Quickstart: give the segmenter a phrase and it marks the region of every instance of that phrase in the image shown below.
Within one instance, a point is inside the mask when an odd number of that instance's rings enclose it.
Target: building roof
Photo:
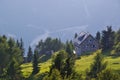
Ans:
[[[76,42],[80,45],[90,34],[85,32],[82,32],[78,34],[78,35],[74,40],[74,42]]]

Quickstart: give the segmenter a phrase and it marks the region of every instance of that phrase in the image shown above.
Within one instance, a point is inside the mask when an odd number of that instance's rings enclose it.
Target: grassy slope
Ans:
[[[32,63],[27,63],[22,65],[21,66],[22,70],[22,74],[23,74],[25,78],[26,76],[26,78],[30,76],[32,71]],[[50,65],[51,67],[51,60],[46,61],[48,62],[41,63],[39,64],[40,70],[40,71],[36,76],[42,73],[50,71],[49,70]]]
[[[81,73],[85,75],[85,71],[88,70],[89,70],[90,66],[94,60],[94,56],[97,55],[95,53],[89,56],[82,56],[81,59],[77,60],[75,64],[75,69],[77,73]],[[105,56],[104,59],[104,61],[108,61],[106,62],[108,63],[107,68],[111,69],[115,72],[116,72],[120,73],[120,57],[119,57]]]
[[[81,73],[85,75],[85,71],[89,69],[90,67],[90,66],[94,60],[94,56],[97,54],[93,53],[92,55],[86,56],[82,56],[81,59],[76,60],[75,65],[75,70],[77,73]],[[108,66],[106,66],[116,72],[120,72],[120,57],[116,57],[116,58],[109,56],[105,56],[105,62],[106,60],[108,62]],[[21,65],[22,71],[24,76],[27,77],[31,74],[32,70],[32,64],[30,63],[25,64]],[[41,65],[40,73],[36,74],[38,75],[45,72],[49,71],[49,68],[51,64],[51,60],[48,61],[44,63],[38,64]]]

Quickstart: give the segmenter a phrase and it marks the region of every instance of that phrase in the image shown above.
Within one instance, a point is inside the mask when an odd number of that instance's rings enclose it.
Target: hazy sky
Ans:
[[[29,45],[34,46],[40,39],[44,39],[49,36],[55,37],[59,37],[63,40],[69,39],[73,39],[72,38],[75,32],[80,33],[78,32],[85,31],[86,31],[94,35],[98,30],[103,30],[108,25],[112,25],[115,30],[119,28],[120,28],[120,0],[0,0],[0,34],[6,34],[7,36],[11,36],[17,39],[18,39],[21,37],[22,37],[25,43],[25,45],[26,49]]]

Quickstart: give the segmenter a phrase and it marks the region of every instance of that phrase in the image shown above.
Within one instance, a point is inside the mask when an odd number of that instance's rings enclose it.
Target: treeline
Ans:
[[[120,80],[120,74],[116,73],[113,73],[112,69],[107,69],[107,62],[104,61],[104,55],[103,55],[101,50],[99,50],[96,52],[96,56],[94,58],[94,62],[91,64],[90,69],[89,69],[85,71],[86,75],[84,75],[84,78],[82,73],[80,74],[78,74],[75,70],[75,66],[74,68],[75,62],[76,58],[77,59],[75,54],[71,53],[73,54],[69,54],[69,51],[68,53],[66,48],[65,50],[61,50],[56,53],[57,54],[53,56],[52,59],[52,64],[50,68],[50,71],[45,73],[40,74],[36,79],[35,79],[34,75],[36,74],[32,74],[29,78],[26,79],[29,80]],[[68,47],[68,49],[74,50],[73,49],[73,48]],[[37,74],[39,71],[36,73]]]
[[[120,80],[120,76],[119,78],[120,74],[116,73],[113,72],[112,69],[108,69],[107,67],[107,65],[108,67],[107,62],[104,61],[104,54],[102,54],[102,51],[98,50],[100,51],[96,52],[96,56],[94,58],[94,62],[91,64],[90,69],[86,71],[86,75],[85,80]]]
[[[69,53],[64,50],[60,50],[62,51],[59,51],[55,58],[53,58],[52,65],[50,68],[50,71],[44,75],[41,79],[39,77],[38,80],[120,80],[120,74],[116,73],[112,73],[114,72],[110,69],[107,69],[107,62],[104,61],[104,57],[101,51],[102,50],[100,50],[96,52],[96,56],[94,58],[94,62],[91,64],[90,69],[89,69],[84,72],[86,72],[86,76],[85,74],[84,78],[82,73],[80,74],[79,74],[76,72],[75,71],[74,66],[76,58],[75,54],[69,55],[67,54]]]
[[[106,69],[107,65],[107,62],[104,61],[104,52],[111,51],[112,53],[108,54],[114,56],[119,56],[120,54],[120,29],[117,31],[112,30],[112,27],[108,25],[107,30],[103,30],[102,32],[97,32],[96,37],[95,37],[99,43],[100,48],[102,51],[98,50],[100,51],[96,52],[96,57],[95,55],[94,61],[91,65],[90,69],[86,71],[86,74],[83,78],[83,74],[79,74],[76,72],[75,71],[74,67],[77,56],[74,50],[74,45],[73,47],[72,41],[66,41],[66,43],[63,43],[59,38],[53,39],[49,37],[45,40],[41,40],[37,46],[36,47],[34,51],[33,52],[31,47],[29,47],[28,51],[27,58],[24,58],[24,44],[22,39],[18,40],[17,41],[12,38],[7,38],[5,35],[1,36],[0,37],[0,80],[120,80],[119,75],[120,74],[114,73],[113,73],[111,69]],[[45,59],[43,58],[47,58],[46,60],[50,59],[51,57],[52,61],[51,66],[49,71],[45,73],[40,74],[37,78],[33,77],[39,72],[41,72],[41,70],[39,66],[38,66],[41,61],[42,63],[42,59]],[[31,75],[28,77],[30,78],[24,78],[21,71],[20,65],[24,63],[24,61],[31,62],[32,62],[33,66],[32,64],[33,69]],[[43,55],[46,55],[46,57],[43,57]],[[53,54],[54,52],[55,54],[55,55]]]
[[[82,78],[80,76],[82,75],[78,76],[80,75],[76,73],[74,69],[74,66],[76,58],[77,58],[76,55],[73,50],[74,50],[74,48],[71,42],[72,41],[67,41],[65,47],[61,49],[52,55],[51,60],[52,58],[52,63],[50,64],[52,64],[50,68],[50,71],[39,75],[39,77],[35,80],[73,80],[77,78],[78,79]],[[38,66],[38,57],[36,58],[34,57],[33,65],[36,63],[35,67],[34,65],[33,67],[33,71],[29,78],[26,80],[34,80],[34,75],[35,75],[39,72],[41,71],[39,67]],[[36,49],[38,55],[38,53],[39,53]],[[34,60],[37,59],[36,61]],[[37,73],[32,73],[35,72]]]
[[[107,30],[104,30],[100,32],[99,31],[97,32],[95,37],[99,44],[99,48],[102,49],[103,52],[113,50],[111,54],[109,55],[113,55],[115,56],[120,55],[120,28],[118,31],[114,31],[111,26],[107,26]],[[37,50],[39,55],[41,58],[40,61],[45,61],[49,59],[50,58],[51,58],[52,53],[53,53],[66,48],[68,41],[65,43],[64,43],[59,39],[57,38],[53,39],[50,37],[48,37],[48,38],[43,41],[44,40],[40,40],[38,44],[37,46],[36,44],[35,50]],[[29,47],[28,52],[27,58],[27,62],[31,62],[33,59],[33,52],[31,48],[32,47]],[[75,34],[75,38],[77,36],[76,32]],[[72,41],[69,42],[72,44]],[[41,57],[42,56],[44,55],[44,57]]]
[[[103,30],[102,32],[97,32],[96,37],[95,37],[97,40],[99,44],[101,51],[100,49],[97,53],[96,51],[96,57],[95,55],[94,61],[91,65],[89,70],[86,71],[86,76],[83,77],[83,74],[77,74],[79,73],[75,72],[74,67],[75,61],[77,58],[75,53],[74,55],[74,48],[71,41],[70,42],[66,42],[66,45],[65,43],[63,48],[62,46],[62,51],[60,46],[57,53],[52,59],[52,66],[50,67],[50,71],[40,75],[38,78],[38,80],[120,80],[119,74],[117,73],[112,73],[114,72],[110,69],[105,68],[107,67],[107,62],[104,61],[104,55],[106,55],[107,54],[103,54],[108,51],[114,50],[114,54],[111,55],[113,56],[115,56],[119,54],[120,50],[120,44],[119,46],[120,42],[120,30],[116,31],[112,30],[112,28],[113,27],[109,26],[108,25],[107,30]],[[40,40],[40,44],[38,48],[37,46],[38,51],[41,50],[42,52],[42,48],[40,48],[42,40],[41,42]],[[46,39],[44,43],[46,43],[46,41],[47,41],[51,42],[50,41],[52,40],[48,38],[49,40]],[[43,54],[48,54],[44,52]],[[48,52],[50,50],[49,48]],[[111,54],[111,53],[109,54],[110,56]],[[30,76],[29,80],[31,78]],[[50,44],[49,46],[51,46]],[[53,50],[52,48],[51,50]]]
[[[116,56],[120,55],[120,29],[116,31],[115,32],[112,28],[112,26],[107,26],[107,30],[104,30],[101,32],[98,31],[96,34],[96,38],[99,43],[99,45],[103,52],[107,51],[111,50],[109,51],[113,50],[114,51],[110,54],[112,55],[116,55]]]
[[[20,66],[26,62],[32,62],[33,66],[33,70],[31,75],[30,78],[33,75],[37,74],[40,70],[38,66],[38,63],[39,65],[41,55],[46,55],[50,57],[46,59],[50,59],[52,54],[53,53],[58,51],[61,50],[65,49],[66,46],[70,46],[69,45],[69,41],[65,42],[68,44],[66,45],[62,42],[61,41],[61,40],[57,38],[55,39],[50,38],[50,37],[48,38],[44,41],[41,40],[37,46],[36,47],[34,51],[31,50],[33,49],[29,46],[27,57],[26,59],[24,56],[25,54],[24,43],[22,39],[22,38],[19,40],[15,40],[12,38],[8,38],[4,35],[2,36],[0,36],[0,80],[23,80],[25,79],[23,75],[22,76],[21,68]],[[73,48],[73,46],[71,46],[69,47]],[[70,51],[72,51],[71,49]],[[68,50],[69,52],[69,49]]]
[[[22,78],[20,66],[23,62],[23,58],[24,52],[23,42],[21,38],[19,42],[18,40],[16,41],[12,38],[8,38],[4,35],[2,36],[0,36],[0,80],[2,79],[13,80],[20,80]]]
[[[57,38],[53,39],[50,37],[48,37],[45,41],[41,40],[36,47],[36,48],[39,52],[41,54],[49,54],[52,50],[54,52],[58,51],[62,49],[64,49],[65,46],[64,43],[62,43],[60,39]]]
[[[39,41],[38,45],[36,45],[35,50],[38,51],[39,59],[40,63],[42,60],[42,62],[47,60],[51,58],[52,54],[60,50],[61,50],[65,49],[66,45],[67,42],[68,44],[68,40],[66,43],[63,43],[60,39],[56,38],[55,39],[50,37],[46,38],[44,41],[42,40]],[[33,59],[33,52],[31,47],[29,47],[27,57],[27,62],[31,62]]]

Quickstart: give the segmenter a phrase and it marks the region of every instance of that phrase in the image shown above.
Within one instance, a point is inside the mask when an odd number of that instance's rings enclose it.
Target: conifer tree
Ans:
[[[32,48],[29,46],[27,57],[27,62],[31,62],[33,58],[33,55]]]
[[[120,41],[120,28],[116,33],[115,43],[118,44]]]
[[[73,47],[72,43],[68,42],[66,42],[66,52],[70,55],[74,54],[73,53]]]
[[[7,70],[7,74],[10,78],[11,80],[15,80],[14,79],[16,72],[15,68],[15,64],[14,60],[12,60]]]
[[[60,70],[54,69],[53,68],[51,75],[49,77],[48,75],[43,78],[43,80],[63,80],[59,71]]]
[[[22,71],[20,69],[21,62],[22,64],[23,59],[21,55],[21,50],[16,44],[15,40],[12,38],[7,39],[7,37],[3,36],[2,38],[0,35],[0,77],[7,75],[12,78],[13,78],[13,74],[14,75],[18,75],[16,76],[14,76],[14,79],[11,80],[17,80],[15,78],[19,78],[17,77],[21,74],[18,72]]]
[[[116,55],[119,56],[120,54],[120,42],[116,44],[114,48]]]
[[[9,44],[8,46],[7,40],[0,36],[0,77],[2,77],[4,73],[4,70],[9,63],[10,54],[8,53],[9,49],[8,51],[9,47]]]
[[[2,37],[7,40],[7,39],[6,35],[3,35]]]
[[[114,42],[114,31],[113,31],[111,26],[107,26],[107,31],[105,30],[102,31],[102,41],[101,39],[102,50],[105,51],[113,48]]]
[[[79,34],[75,33],[74,38],[77,38],[78,35]]]
[[[98,42],[100,43],[101,36],[99,30],[96,34],[96,37],[95,37]]]
[[[32,74],[34,75],[38,73],[39,72],[38,61],[38,51],[36,50],[34,51],[33,64],[33,69]]]
[[[74,69],[74,66],[75,60],[74,60],[70,57],[69,57],[66,59],[65,66],[62,72],[63,72],[62,75],[62,76],[67,78],[73,74],[74,72],[73,67]]]
[[[119,74],[115,73],[113,73],[111,69],[107,69],[103,71],[104,72],[99,73],[97,79],[95,80],[120,80]]]
[[[104,70],[106,68],[107,64],[106,61],[104,64],[103,59],[103,57],[101,53],[99,52],[98,51],[97,55],[96,55],[94,60],[95,60],[91,66],[90,70],[87,74],[90,78],[94,78],[98,77],[97,74],[98,74]]]
[[[20,43],[18,39],[16,42],[17,47],[20,47]]]
[[[24,43],[21,37],[20,42],[20,48],[22,52],[22,56],[24,57]]]
[[[51,75],[53,69],[57,69],[61,74],[62,76],[65,65],[65,61],[67,58],[67,54],[64,50],[60,50],[56,56],[55,57],[54,59],[53,57],[53,61],[52,66],[51,66],[49,75]]]

